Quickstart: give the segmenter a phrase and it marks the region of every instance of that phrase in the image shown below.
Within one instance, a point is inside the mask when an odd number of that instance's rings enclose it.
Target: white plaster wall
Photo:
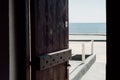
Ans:
[[[9,53],[10,51],[9,58],[9,64],[10,68],[9,66],[9,71],[10,77],[9,75],[9,80],[17,80],[16,77],[16,71],[17,73],[16,69],[16,65],[15,52],[16,52],[15,49],[15,35],[14,26],[15,28],[14,23],[14,9],[13,0],[9,0]]]

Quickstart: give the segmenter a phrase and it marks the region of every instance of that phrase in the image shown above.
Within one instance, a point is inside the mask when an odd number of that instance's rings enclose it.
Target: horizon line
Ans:
[[[107,23],[105,22],[68,22],[71,23]]]

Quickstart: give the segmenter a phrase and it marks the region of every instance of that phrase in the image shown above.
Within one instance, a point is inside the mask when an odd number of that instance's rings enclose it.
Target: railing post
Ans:
[[[93,41],[94,43],[94,40],[91,40],[91,54],[93,54],[93,52],[94,46],[92,45],[94,45]]]
[[[83,42],[82,47],[82,63],[85,63],[85,44]]]

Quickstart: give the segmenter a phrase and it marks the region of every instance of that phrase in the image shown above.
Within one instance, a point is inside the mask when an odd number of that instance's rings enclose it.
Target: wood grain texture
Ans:
[[[32,10],[31,8],[31,13],[32,19],[31,17],[32,31],[32,58],[34,63],[35,56],[37,56],[43,54],[48,54],[48,53],[65,49],[69,48],[68,47],[68,27],[66,27],[66,20],[68,23],[68,14],[67,16],[68,10],[68,4],[67,0],[32,0],[32,6],[31,4]],[[52,67],[45,70],[43,70],[39,71],[34,69],[36,68],[32,67],[32,74],[33,80],[66,80],[66,76],[67,70],[66,72],[67,65],[66,67],[66,62],[65,62]]]
[[[66,70],[65,63],[61,63],[63,64],[60,64],[49,69],[44,70],[40,71],[36,71],[36,79],[34,80],[67,80],[64,78],[66,78],[65,74],[66,76],[66,72],[65,68]]]

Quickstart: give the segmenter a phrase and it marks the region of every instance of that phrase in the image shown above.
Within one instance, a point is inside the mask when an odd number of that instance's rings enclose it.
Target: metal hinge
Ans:
[[[71,57],[71,49],[66,49],[62,50],[50,53],[43,55],[37,56],[35,60],[35,65],[37,70],[42,70],[52,67],[61,63],[67,62]],[[31,63],[30,62],[30,64],[31,64]]]

